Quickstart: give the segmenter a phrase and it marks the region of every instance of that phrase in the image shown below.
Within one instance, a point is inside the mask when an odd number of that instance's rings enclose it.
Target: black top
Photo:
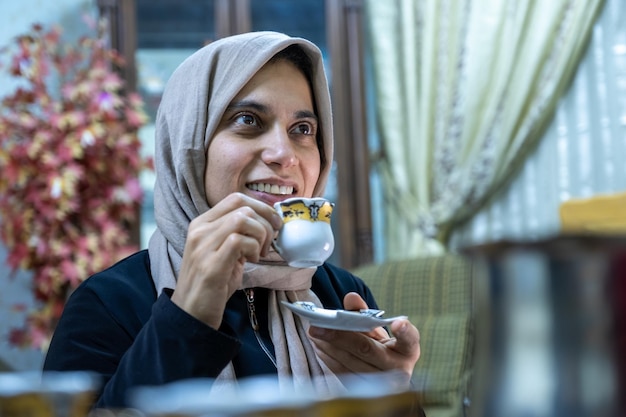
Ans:
[[[101,394],[94,406],[114,408],[128,406],[126,394],[130,386],[157,385],[188,378],[214,378],[232,361],[237,377],[276,373],[276,369],[257,341],[249,320],[245,292],[237,291],[228,302],[220,329],[215,330],[183,311],[170,300],[171,290],[165,290],[158,299],[151,275],[148,251],[142,250],[84,281],[69,298],[48,350],[43,371],[72,371],[77,370],[94,371],[102,376]],[[326,308],[343,308],[343,296],[350,291],[359,292],[371,308],[377,308],[375,300],[363,281],[344,270],[325,263],[314,273],[312,289]],[[255,289],[255,305],[262,338],[269,348],[274,349],[269,336],[267,312],[267,289]]]

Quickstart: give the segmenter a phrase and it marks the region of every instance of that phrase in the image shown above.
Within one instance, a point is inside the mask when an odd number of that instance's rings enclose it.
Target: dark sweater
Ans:
[[[237,377],[276,373],[276,369],[259,345],[249,321],[246,298],[243,291],[237,291],[228,302],[220,330],[213,329],[183,311],[170,300],[171,291],[166,291],[157,298],[151,275],[148,251],[143,250],[84,281],[69,298],[48,350],[43,371],[66,371],[79,370],[94,371],[102,376],[101,392],[95,406],[115,408],[128,406],[126,393],[130,387],[145,385],[157,385],[188,378],[214,378],[232,361]],[[343,308],[343,295],[352,291],[359,292],[371,308],[378,308],[372,294],[362,281],[348,272],[328,263],[318,268],[313,278],[312,289],[326,308]],[[255,289],[255,302],[261,335],[267,347],[273,348],[268,329],[267,289]]]

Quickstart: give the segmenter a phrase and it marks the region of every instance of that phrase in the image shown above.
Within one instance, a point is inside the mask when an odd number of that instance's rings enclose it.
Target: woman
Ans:
[[[293,196],[321,196],[327,181],[333,149],[331,109],[321,53],[313,43],[274,32],[256,32],[223,39],[206,46],[184,61],[169,80],[158,112],[156,124],[156,157],[155,214],[158,227],[147,248],[86,280],[70,297],[49,348],[43,370],[91,370],[103,375],[103,386],[96,407],[126,407],[126,391],[133,386],[162,384],[180,379],[210,377],[226,383],[240,377],[273,373],[298,385],[313,381],[320,390],[335,390],[342,374],[398,369],[408,381],[419,354],[419,331],[405,319],[391,324],[392,338],[381,328],[369,333],[333,331],[310,327],[281,305],[281,301],[309,300],[328,308],[376,308],[375,300],[361,280],[329,263],[317,268],[299,269],[288,267],[270,246],[282,223],[271,204]]]

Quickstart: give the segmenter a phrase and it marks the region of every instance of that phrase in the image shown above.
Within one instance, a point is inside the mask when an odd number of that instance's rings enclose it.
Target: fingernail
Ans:
[[[272,217],[271,221],[272,225],[275,229],[279,229],[282,227],[283,223],[283,221],[279,214],[273,214]]]
[[[316,337],[322,337],[327,333],[326,329],[321,328],[313,326],[311,326],[309,330],[310,335]]]

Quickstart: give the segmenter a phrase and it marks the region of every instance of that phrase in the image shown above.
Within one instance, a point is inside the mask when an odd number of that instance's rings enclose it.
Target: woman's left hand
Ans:
[[[402,372],[406,377],[406,383],[408,387],[414,367],[420,355],[419,330],[406,319],[400,319],[393,322],[390,328],[393,338],[381,327],[367,333],[333,330],[310,326],[309,334],[319,357],[337,374],[379,372],[395,370]],[[344,298],[344,306],[346,310],[356,311],[368,308],[366,302],[356,293],[349,293]]]

